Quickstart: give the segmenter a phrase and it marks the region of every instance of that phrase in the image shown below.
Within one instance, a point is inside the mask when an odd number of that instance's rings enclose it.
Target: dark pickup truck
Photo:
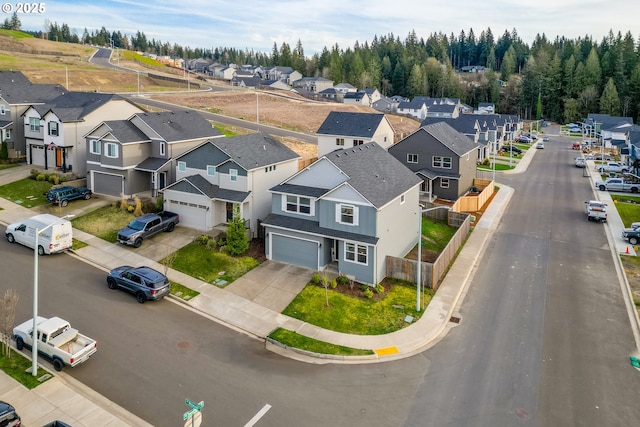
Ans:
[[[165,211],[158,213],[148,213],[136,218],[125,227],[118,232],[117,237],[118,242],[137,248],[141,246],[143,240],[163,231],[172,232],[179,221],[179,215],[176,213]]]

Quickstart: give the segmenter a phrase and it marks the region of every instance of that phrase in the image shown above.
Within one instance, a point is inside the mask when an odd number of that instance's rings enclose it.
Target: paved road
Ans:
[[[591,425],[623,426],[637,424],[640,414],[636,391],[640,389],[640,375],[631,367],[628,357],[636,348],[603,224],[587,223],[582,212],[583,201],[592,197],[592,191],[581,170],[572,165],[571,160],[575,155],[567,141],[554,137],[539,151],[524,175],[499,176],[498,181],[506,182],[517,190],[487,250],[486,261],[478,270],[460,311],[462,321],[438,345],[423,354],[430,363],[429,370],[418,390],[405,425],[438,426],[518,425],[537,426]]]

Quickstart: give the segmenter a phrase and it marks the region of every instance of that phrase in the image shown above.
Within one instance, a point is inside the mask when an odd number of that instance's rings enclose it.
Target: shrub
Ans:
[[[241,255],[247,251],[249,247],[249,242],[246,233],[245,222],[239,211],[239,207],[234,207],[233,218],[227,229],[227,248],[230,255],[235,256]]]
[[[209,236],[205,235],[200,235],[194,240],[199,244],[205,246],[207,246],[210,239],[209,240]]]
[[[345,285],[349,283],[349,279],[345,275],[341,275],[337,277],[337,282],[341,285]]]
[[[379,283],[378,282],[375,286],[375,291],[377,294],[381,294],[384,293],[385,289],[383,285]]]
[[[0,160],[7,160],[8,158],[8,145],[6,140],[3,140],[1,145],[0,148]]]
[[[36,180],[39,181],[46,181],[46,175],[40,173],[40,174],[37,175]]]
[[[137,216],[141,216],[143,214],[142,203],[140,199],[136,196],[134,199],[135,208],[134,210],[134,214],[137,218]]]
[[[162,198],[161,196],[156,198],[155,205],[156,211],[162,211],[164,207],[163,200],[163,196]]]
[[[128,211],[126,212],[133,213],[135,209],[134,206],[127,206],[126,210]]]
[[[312,275],[311,282],[316,285],[319,285],[321,281],[321,275],[317,272]]]
[[[338,285],[336,278],[334,278],[331,282],[330,286],[331,286],[332,289],[336,289],[337,287],[337,283]]]
[[[31,169],[30,174],[32,179],[37,179],[38,175],[40,175],[40,171],[36,169]]]
[[[373,296],[373,292],[371,288],[369,286],[365,285],[366,289],[364,289],[363,293],[366,298],[371,299]]]
[[[215,239],[209,239],[206,245],[207,249],[211,250],[215,250],[216,249],[218,244]]]
[[[60,183],[60,179],[58,175],[56,174],[50,174],[47,179],[48,181],[49,182],[54,185],[58,185]]]
[[[128,205],[127,200],[124,194],[122,192],[120,195],[120,209],[123,210],[128,210]]]

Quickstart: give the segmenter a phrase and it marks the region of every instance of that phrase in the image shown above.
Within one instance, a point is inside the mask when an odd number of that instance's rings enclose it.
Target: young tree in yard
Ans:
[[[7,160],[8,158],[8,145],[6,140],[3,140],[1,145],[0,146],[0,160]]]
[[[325,290],[326,306],[329,307],[328,293],[328,289],[331,284],[331,281],[329,277],[325,272],[322,276],[321,281],[322,286],[326,289]]]
[[[19,299],[16,291],[12,289],[5,290],[4,297],[0,301],[0,333],[2,336],[2,354],[8,358],[10,357],[10,342],[15,320],[15,312],[18,300]]]
[[[249,247],[249,242],[246,233],[246,229],[244,223],[244,219],[240,216],[239,206],[234,206],[233,218],[228,227],[227,232],[227,250],[230,255],[235,256],[245,253]]]

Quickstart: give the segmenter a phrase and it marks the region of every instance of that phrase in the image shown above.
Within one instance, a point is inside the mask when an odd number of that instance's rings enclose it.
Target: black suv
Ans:
[[[510,151],[515,154],[522,154],[523,152],[524,151],[515,146],[511,145],[505,145],[501,148],[502,150],[503,151],[508,152]]]
[[[78,199],[83,199],[87,200],[91,198],[92,194],[91,190],[85,187],[62,186],[60,187],[52,188],[46,192],[46,200],[51,203],[58,204],[63,207],[67,206],[69,202]]]
[[[143,303],[149,300],[158,300],[170,293],[170,286],[168,278],[163,274],[149,267],[140,267],[136,268],[129,266],[121,266],[110,271],[107,278],[108,287],[111,289],[121,288],[135,295],[136,299],[139,303]]]
[[[20,417],[16,412],[14,407],[8,403],[0,401],[0,427],[17,427],[21,426],[21,421]]]

